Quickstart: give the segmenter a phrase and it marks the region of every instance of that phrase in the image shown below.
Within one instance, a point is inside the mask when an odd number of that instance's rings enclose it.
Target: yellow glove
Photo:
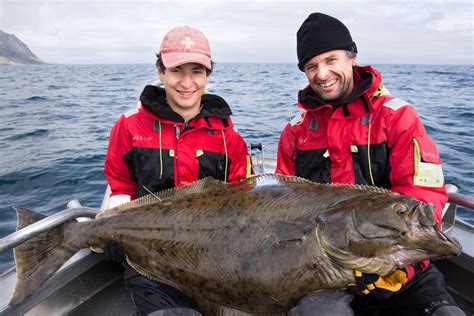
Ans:
[[[399,291],[407,284],[408,280],[407,274],[404,269],[397,269],[392,273],[386,276],[382,276],[375,274],[371,274],[363,273],[358,270],[354,270],[356,284],[350,288],[357,294],[360,295],[366,295],[371,294],[375,297],[381,299],[387,298]]]

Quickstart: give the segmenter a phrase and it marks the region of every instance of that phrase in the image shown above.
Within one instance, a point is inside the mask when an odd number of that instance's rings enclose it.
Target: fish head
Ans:
[[[351,201],[346,201],[334,209],[325,212],[318,217],[319,222],[318,233],[323,248],[329,256],[342,266],[368,273],[374,273],[385,275],[399,268],[428,259],[437,259],[455,256],[460,254],[462,249],[459,241],[446,235],[440,230],[438,222],[434,218],[434,205],[421,202],[409,196],[394,194],[387,194],[385,195],[375,195],[362,199],[358,198]]]

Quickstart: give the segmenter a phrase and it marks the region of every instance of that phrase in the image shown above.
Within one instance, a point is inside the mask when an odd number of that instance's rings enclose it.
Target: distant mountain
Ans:
[[[28,46],[18,39],[15,35],[6,33],[0,30],[0,65],[3,64],[43,64],[44,62],[39,59],[28,47]]]

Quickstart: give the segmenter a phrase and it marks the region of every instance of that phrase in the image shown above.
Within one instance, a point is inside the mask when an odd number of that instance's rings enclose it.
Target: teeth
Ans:
[[[193,92],[180,91],[180,93],[185,94],[190,94]]]
[[[442,241],[446,241],[448,240],[446,236],[447,235],[445,235],[438,229],[436,229],[436,231],[438,235],[442,240]]]
[[[330,81],[325,83],[321,83],[319,84],[323,87],[328,87],[334,85],[336,83],[336,79],[334,79]]]

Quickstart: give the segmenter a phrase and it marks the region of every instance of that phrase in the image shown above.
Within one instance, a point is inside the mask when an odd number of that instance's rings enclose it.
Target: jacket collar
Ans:
[[[151,85],[147,85],[144,89],[140,97],[140,99],[142,106],[154,114],[171,121],[178,122],[184,122],[184,119],[178,114],[171,109],[166,100],[166,93],[163,88]],[[227,119],[232,113],[229,106],[225,100],[219,96],[212,94],[203,94],[201,101],[201,111],[195,118],[215,117],[221,119]]]

